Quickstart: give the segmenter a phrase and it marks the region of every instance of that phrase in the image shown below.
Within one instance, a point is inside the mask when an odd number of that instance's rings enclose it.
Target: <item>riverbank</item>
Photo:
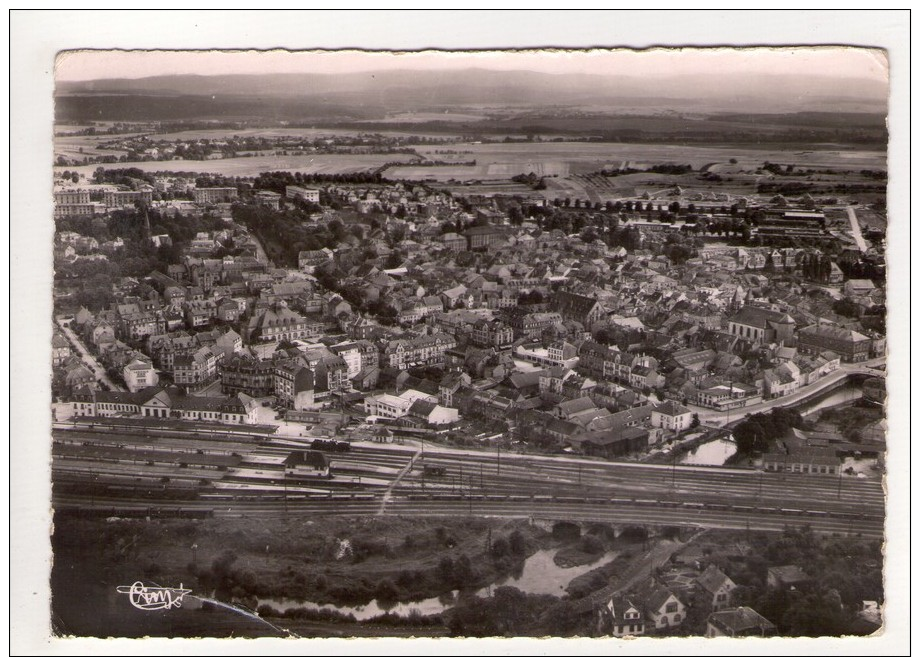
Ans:
[[[181,614],[176,613],[177,636],[284,636],[290,632],[304,636],[440,636],[450,622],[454,633],[484,604],[505,604],[512,596],[541,614],[569,598],[585,595],[607,584],[610,575],[634,567],[648,549],[646,528],[590,523],[531,523],[527,521],[468,517],[413,518],[385,517],[340,518],[331,516],[312,520],[271,517],[191,521],[59,518],[53,540],[55,557],[52,570],[53,612],[62,633],[91,636],[134,636],[170,634],[170,626],[136,610],[116,589],[140,581],[149,586],[178,587],[188,591]]]
[[[510,574],[537,550],[554,544],[551,534],[522,520],[503,520],[468,517],[411,519],[388,517],[337,518],[333,516],[315,520],[272,518],[227,519],[196,521],[166,520],[147,523],[130,520],[110,522],[61,518],[57,535],[74,536],[77,543],[99,552],[100,561],[134,582],[140,574],[184,583],[195,591],[207,591],[220,600],[238,599],[254,610],[260,598],[308,599],[319,604],[362,605],[377,599],[398,602],[435,597],[458,589],[482,587]],[[128,572],[116,547],[130,545],[144,572]],[[65,544],[61,546],[63,558],[69,553]]]
[[[706,444],[727,436],[725,429],[703,429],[705,430],[691,432],[687,437],[667,444],[663,448],[654,450],[641,459],[642,463],[657,464],[675,464],[681,462],[681,458],[700,447]],[[719,463],[713,465],[723,465]]]

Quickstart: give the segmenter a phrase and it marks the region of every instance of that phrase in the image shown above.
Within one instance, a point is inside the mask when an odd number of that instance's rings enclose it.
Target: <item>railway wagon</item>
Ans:
[[[351,445],[346,441],[339,441],[332,439],[314,439],[311,444],[311,449],[316,450],[332,452],[349,452],[351,449]]]

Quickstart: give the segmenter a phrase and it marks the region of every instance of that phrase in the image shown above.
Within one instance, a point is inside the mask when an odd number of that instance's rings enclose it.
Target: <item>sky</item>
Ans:
[[[220,74],[311,73],[342,74],[381,70],[406,69],[434,70],[439,69],[485,68],[499,70],[526,70],[550,73],[585,73],[658,77],[710,72],[749,73],[753,75],[795,73],[867,78],[887,81],[888,63],[884,51],[841,47],[712,49],[656,49],[637,51],[630,50],[463,52],[428,51],[402,53],[347,51],[149,51],[67,51],[59,53],[54,72],[58,81],[77,81],[118,78],[139,78],[159,75],[182,74],[212,75]]]

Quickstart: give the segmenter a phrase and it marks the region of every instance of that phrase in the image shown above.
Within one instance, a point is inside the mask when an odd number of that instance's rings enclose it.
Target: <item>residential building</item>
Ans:
[[[305,188],[298,186],[289,185],[285,187],[285,197],[292,199],[300,199],[307,202],[318,204],[320,201],[320,191],[316,189]]]
[[[157,310],[146,310],[137,303],[125,303],[116,305],[118,320],[119,335],[130,340],[141,340],[153,335],[165,333],[166,329],[166,322],[161,311]]]
[[[452,336],[442,333],[438,333],[433,335],[407,339],[398,339],[390,341],[386,346],[383,352],[384,361],[386,366],[402,369],[416,366],[440,364],[444,362],[444,352],[455,347],[457,343]]]
[[[746,384],[731,381],[725,385],[721,383],[698,391],[696,395],[696,403],[701,406],[723,411],[758,403],[762,400],[762,393],[756,388]]]
[[[706,636],[710,638],[726,636],[731,638],[758,636],[762,637],[771,636],[777,632],[774,624],[749,607],[738,607],[714,612],[708,617]]]
[[[632,603],[626,596],[613,596],[605,606],[612,635],[618,637],[643,635],[645,631],[645,621],[642,606]]]
[[[56,203],[54,207],[54,219],[65,218],[81,218],[92,217],[98,214],[104,214],[105,208],[97,203],[74,203],[64,204]]]
[[[798,332],[798,348],[801,353],[816,355],[826,351],[830,351],[838,355],[843,362],[849,363],[860,362],[868,360],[872,343],[871,338],[852,330],[826,325],[819,325],[804,328]]]
[[[154,188],[146,185],[140,187],[136,190],[123,189],[113,190],[106,190],[103,194],[103,200],[105,205],[109,207],[119,207],[128,205],[132,205],[137,202],[141,202],[149,204],[153,203],[153,194]]]
[[[494,226],[475,226],[466,230],[463,234],[467,241],[468,250],[472,251],[488,249],[501,242],[504,242],[506,238],[504,230]]]
[[[732,593],[737,585],[714,564],[710,564],[696,580],[696,586],[709,608],[713,611],[719,611],[730,606]]]
[[[559,313],[553,312],[537,312],[533,313],[521,312],[513,314],[509,322],[517,339],[524,338],[540,338],[544,329],[554,326],[561,325],[563,321],[562,317]]]
[[[138,391],[144,388],[157,385],[159,381],[159,376],[157,372],[149,361],[140,359],[135,359],[123,368],[123,377],[128,390],[133,393]]]
[[[457,409],[441,406],[434,402],[418,399],[408,408],[408,417],[419,420],[421,425],[430,427],[448,425],[455,423],[459,420],[459,413]]]
[[[248,343],[263,342],[278,342],[284,340],[291,341],[320,335],[323,329],[323,325],[310,320],[288,308],[286,303],[278,302],[269,307],[256,310],[244,330],[244,337]]]
[[[810,585],[814,579],[806,573],[801,567],[794,565],[788,565],[786,566],[775,566],[767,568],[767,577],[766,584],[769,589],[791,590]]]
[[[239,393],[244,393],[252,397],[260,398],[273,395],[275,391],[274,376],[274,364],[269,360],[263,360],[243,354],[224,359],[220,366],[221,392],[226,395],[233,395]]]
[[[315,383],[314,372],[309,368],[295,361],[283,361],[276,365],[273,372],[274,393],[279,403],[286,407],[297,411],[308,410],[314,407],[315,399]]]
[[[192,191],[193,195],[193,199],[196,204],[213,204],[231,202],[237,199],[238,195],[238,190],[234,187],[215,187],[211,188],[197,188]]]
[[[362,370],[362,361],[361,346],[356,342],[346,342],[330,346],[329,350],[333,353],[341,357],[345,363],[347,368],[347,378],[350,380],[357,376]]]
[[[800,372],[798,367],[793,362],[789,361],[783,363],[775,368],[764,370],[764,380],[763,393],[765,399],[773,399],[791,394],[800,387]]]
[[[407,415],[413,403],[419,400],[437,404],[437,397],[415,390],[410,389],[405,391],[398,396],[386,393],[367,397],[364,403],[366,414],[389,419],[396,419]]]
[[[90,190],[86,188],[67,188],[54,191],[54,200],[55,204],[90,204]]]
[[[453,407],[456,393],[464,386],[469,386],[471,383],[471,378],[467,373],[452,371],[445,375],[439,384],[439,389],[438,398],[441,405],[449,407]]]
[[[70,344],[64,335],[58,332],[55,332],[52,337],[52,364],[55,368],[61,365],[70,357],[72,352],[71,349]]]
[[[183,308],[186,325],[190,328],[199,328],[207,326],[217,317],[218,311],[217,304],[212,300],[200,300],[196,301],[189,301],[183,304]]]
[[[677,433],[689,429],[692,421],[692,412],[687,408],[673,401],[666,401],[654,406],[651,413],[651,423],[653,426]]]
[[[188,390],[197,390],[212,382],[216,375],[216,357],[209,347],[201,347],[191,355],[175,357],[173,363],[173,379],[176,384]]]
[[[632,598],[642,598],[647,628],[662,631],[678,627],[682,624],[686,616],[686,606],[671,590],[664,586],[650,581],[648,585],[639,589]]]
[[[325,249],[300,251],[298,255],[298,266],[300,270],[306,273],[314,273],[316,268],[332,260],[334,254],[329,248],[323,248]]]
[[[870,279],[849,279],[843,286],[843,291],[846,296],[851,298],[865,296],[870,294],[876,290],[875,284]]]
[[[75,390],[84,387],[96,388],[98,385],[94,373],[73,356],[74,363],[65,364],[64,373],[64,384],[70,390]]]
[[[281,196],[279,193],[266,190],[262,190],[255,193],[253,198],[257,204],[271,208],[275,210],[280,209],[280,202]]]
[[[360,368],[362,372],[379,366],[380,353],[378,349],[374,344],[367,340],[362,339],[358,339],[355,343],[358,349],[360,357]]]

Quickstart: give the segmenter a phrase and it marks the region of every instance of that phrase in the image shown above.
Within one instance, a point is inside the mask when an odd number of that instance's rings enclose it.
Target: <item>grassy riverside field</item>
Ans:
[[[678,587],[700,575],[699,561],[715,563],[737,583],[737,604],[750,604],[785,624],[790,635],[821,635],[785,613],[786,608],[820,606],[829,616],[817,632],[843,633],[861,600],[882,600],[881,540],[818,535],[805,528],[774,532],[666,527],[651,532],[642,526],[614,526],[603,523],[550,523],[478,517],[359,517],[313,516],[314,520],[272,516],[199,520],[151,520],[55,518],[52,617],[57,634],[87,636],[445,636],[586,636],[593,631],[593,617],[583,612],[615,591],[631,591],[653,574]],[[792,564],[804,568],[820,592],[833,590],[837,607],[827,605],[828,596],[775,599],[766,588],[766,567]],[[116,588],[134,583],[190,590],[181,607],[153,612],[136,610]],[[693,596],[684,590],[685,601],[692,604],[682,635],[705,632],[705,609],[693,610]],[[531,558],[544,560],[527,576]],[[417,607],[402,603],[425,600]]]

